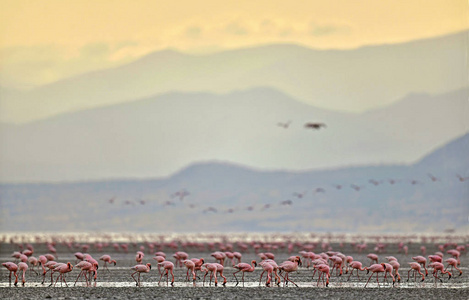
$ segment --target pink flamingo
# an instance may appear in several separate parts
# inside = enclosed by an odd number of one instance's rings
[[[24,286],[26,281],[25,280],[25,274],[28,268],[28,265],[24,262],[20,262],[18,265],[18,270],[21,271],[22,271],[22,285]]]
[[[135,259],[138,264],[142,264],[142,262],[144,257],[144,253],[140,251],[139,250],[136,254],[136,255]]]
[[[343,272],[342,268],[343,260],[338,256],[334,255],[329,258],[332,262],[332,269],[331,271],[332,273],[335,268],[336,270],[336,276],[338,271],[339,272],[340,269],[340,273],[337,275],[340,276],[344,273]]]
[[[381,264],[374,264],[369,267],[366,267],[367,273],[369,273],[369,271],[372,271],[372,273],[369,278],[367,282],[364,287],[366,287],[372,276],[376,273],[377,277],[378,288],[379,286],[379,281],[378,277],[379,273],[384,273],[385,271],[385,267]]]
[[[448,274],[449,276],[448,280],[451,279],[451,275],[452,276],[450,272],[445,270],[443,264],[439,262],[433,262],[428,266],[433,267],[433,271],[432,273],[435,279],[435,283],[437,278],[440,282],[444,282],[438,276],[438,271],[439,271],[443,274],[441,275]]]
[[[33,271],[38,275],[38,272],[33,268],[37,266],[38,266],[39,262],[38,259],[33,256],[30,256],[28,259],[28,261],[31,265],[32,266],[30,270],[30,272]]]
[[[413,271],[414,277],[414,281],[416,281],[416,273],[418,273],[422,276],[422,280],[420,281],[424,281],[425,280],[425,276],[421,271],[421,267],[419,263],[415,262],[412,262],[408,264],[412,267],[411,268],[408,272],[408,280],[406,281],[409,281],[410,276],[410,272]]]
[[[135,272],[131,274],[131,277],[135,280],[136,284],[136,286],[140,286],[140,274],[143,273],[149,273],[151,269],[151,264],[149,263],[145,264],[147,265],[139,264],[132,267],[130,268],[135,271]],[[138,279],[139,280],[135,279],[134,274],[135,274],[138,273]]]
[[[241,264],[242,254],[238,252],[237,252],[233,252],[234,258],[236,258],[239,265],[240,262]]]
[[[211,285],[212,278],[214,275],[215,279],[215,284],[217,284],[216,270],[216,266],[214,264],[210,263],[206,263],[201,266],[201,272],[203,272],[205,273],[203,281],[203,285],[204,285],[206,276],[207,276],[208,272],[211,272],[210,277],[210,284],[208,285]]]
[[[378,256],[376,254],[372,253],[371,253],[367,255],[367,259],[368,257],[371,261],[371,263],[372,265],[374,261],[376,265],[377,263],[378,265]]]
[[[393,282],[393,287],[395,283],[395,278],[393,274],[393,266],[391,264],[387,263],[381,263],[385,270],[384,279],[386,280],[388,273],[391,277]]]
[[[195,267],[195,263],[191,260],[182,260],[183,264],[186,266],[187,270],[186,277],[186,281],[189,281],[189,272],[191,272],[193,277],[193,280],[194,284],[196,280]]]
[[[13,273],[15,277],[15,281],[14,284],[16,287],[18,280],[18,274],[17,276],[18,267],[15,263],[11,262],[6,262],[1,264],[8,269],[9,273],[9,283],[11,286],[11,274]]]
[[[109,269],[108,269],[106,264],[109,263],[109,264],[113,263],[115,267],[116,263],[116,261],[111,259],[111,256],[106,254],[104,255],[103,255],[98,259],[104,261],[104,266],[102,266],[108,270],[108,272],[110,272]]]
[[[160,279],[158,283],[159,284],[160,284],[163,274],[166,275],[167,279],[167,286],[169,283],[169,273],[171,273],[172,277],[171,286],[175,285],[174,284],[174,272],[173,274],[174,265],[172,262],[168,261],[164,261],[164,262],[157,264],[160,265],[163,267],[163,272],[161,272]]]
[[[226,254],[222,252],[217,251],[215,252],[214,252],[210,255],[213,257],[222,265],[224,265],[224,259],[226,258]]]
[[[43,282],[40,284],[44,284],[45,278],[45,274],[50,271],[51,279],[51,286],[53,283],[53,275],[52,275],[54,268],[61,264],[54,261],[49,261],[43,265],[45,266],[43,267],[47,268],[47,270],[43,275]]]
[[[284,279],[284,285],[288,285],[288,281],[293,283],[294,285],[298,287],[298,286],[296,283],[289,279],[289,273],[296,271],[297,271],[299,266],[301,266],[301,258],[298,256],[295,257],[297,258],[293,261],[289,261],[289,260],[284,262],[279,265],[279,270],[281,271],[285,271],[286,273],[286,275],[285,276],[281,275]]]
[[[54,272],[59,272],[59,274],[54,284],[54,287],[60,277],[62,280],[68,288],[64,275],[65,274],[72,271],[73,267],[69,261],[67,264],[62,264],[53,269]]]
[[[400,267],[400,265],[398,261],[396,260],[390,260],[389,263],[393,268],[394,272],[394,277],[398,276],[397,277],[397,279],[400,284],[401,278],[401,277],[398,271]]]
[[[235,278],[237,282],[235,286],[236,286],[240,283],[239,282],[235,274],[242,271],[243,273],[242,277],[243,285],[244,287],[244,276],[245,272],[252,272],[254,271],[257,264],[255,260],[252,260],[250,265],[246,263],[240,263],[234,266],[235,269],[238,269],[238,271],[234,272],[233,275]]]
[[[457,260],[457,264],[460,265],[460,252],[458,250],[454,249],[451,249],[446,252],[451,255]]]
[[[75,286],[79,278],[79,277],[83,275],[85,277],[85,281],[87,285],[91,284],[91,275],[88,283],[88,277],[87,279],[86,273],[89,273],[97,271],[98,265],[85,261],[82,261],[75,265],[76,268],[80,268],[81,270],[74,284],[74,286]]]
[[[422,265],[425,271],[425,275],[428,276],[428,270],[426,269],[426,265],[427,259],[425,257],[421,256],[416,256],[411,258],[414,260],[421,265]]]
[[[177,251],[177,252],[173,254],[173,256],[175,259],[175,266],[178,267],[182,267],[182,261],[188,259],[188,254],[185,252],[181,251]]]
[[[271,259],[267,259],[259,263],[263,268],[264,270],[261,274],[259,282],[259,286],[261,284],[262,278],[264,273],[266,272],[270,273],[270,279],[272,273],[274,273],[276,281],[276,284],[279,285],[281,281],[280,277],[278,274],[278,269],[279,267],[275,261]],[[270,286],[271,279],[269,281],[269,277],[266,283],[266,286]],[[265,265],[268,264],[272,266],[272,268],[271,268],[268,266]]]
[[[441,264],[442,260],[442,257],[438,255],[429,255],[428,257],[431,263],[432,262],[440,262]]]
[[[157,265],[159,274],[161,275],[160,264],[161,263],[165,261],[165,258],[162,256],[157,256],[152,258],[157,261]]]
[[[445,267],[445,271],[449,266],[451,266],[451,270],[453,273],[453,268],[456,268],[459,272],[459,276],[461,276],[463,272],[462,271],[462,270],[457,267],[458,263],[457,259],[453,258],[449,258],[444,261],[448,264],[446,268]]]
[[[327,288],[329,284],[330,272],[330,267],[326,264],[319,264],[314,266],[320,273],[319,274],[317,285],[318,287],[321,278],[322,276],[323,282],[323,283]],[[326,277],[326,282],[324,283],[324,277]]]
[[[359,273],[358,271],[362,271],[366,270],[366,269],[362,267],[362,263],[358,261],[352,261],[349,265],[350,268],[352,269],[348,278],[347,280],[348,282],[351,276],[352,276],[354,268],[356,271],[357,269],[357,277],[360,282]]]

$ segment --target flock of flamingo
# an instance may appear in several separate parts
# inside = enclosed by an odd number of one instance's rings
[[[72,241],[62,241],[62,245],[66,246],[70,255],[76,250],[82,250],[73,254],[76,260],[75,265],[68,261],[59,262],[56,248],[57,242],[45,242],[48,252],[35,258],[35,251],[32,244],[12,244],[19,249],[10,255],[16,260],[2,263],[9,272],[9,283],[11,287],[12,275],[16,278],[13,285],[17,286],[20,274],[23,287],[26,282],[26,272],[41,276],[36,268],[42,268],[42,285],[50,273],[50,286],[55,286],[59,281],[67,286],[66,275],[75,270],[79,270],[74,285],[82,278],[87,286],[91,286],[94,280],[95,286],[98,278],[98,269],[113,275],[107,266],[120,264],[108,254],[100,254],[97,260],[86,251],[93,250],[99,253],[111,249],[116,253],[127,256],[127,263],[132,252],[129,248],[136,247],[135,259],[136,265],[129,268],[129,275],[135,282],[135,286],[141,286],[141,275],[151,271],[153,262],[156,266],[159,277],[158,286],[165,276],[167,286],[174,286],[175,281],[174,268],[186,269],[184,282],[192,282],[195,287],[197,280],[203,280],[205,286],[206,276],[210,273],[208,285],[218,285],[218,278],[224,279],[222,285],[226,286],[227,280],[226,273],[230,272],[236,282],[235,286],[245,283],[245,273],[260,272],[259,285],[262,284],[263,275],[266,274],[264,284],[267,288],[275,285],[280,286],[283,280],[283,286],[293,285],[299,287],[293,280],[296,272],[302,270],[310,270],[311,281],[318,274],[316,286],[328,287],[333,277],[338,281],[343,274],[348,274],[347,281],[353,276],[360,280],[360,272],[371,273],[364,286],[365,288],[375,274],[378,287],[381,273],[385,282],[390,278],[393,287],[401,281],[401,264],[395,256],[386,255],[387,248],[397,245],[389,243],[377,242],[372,253],[366,254],[366,261],[359,261],[341,252],[345,243],[338,244],[339,249],[334,250],[329,242],[300,242],[296,241],[266,242],[251,241],[247,242],[182,242],[173,240],[169,242],[147,242],[143,244],[129,243],[96,242],[92,244],[82,244]],[[404,263],[408,268],[407,281],[412,280],[417,286],[417,281],[425,281],[428,275],[434,283],[443,282],[443,277],[447,276],[449,280],[456,275],[454,269],[458,272],[457,277],[462,275],[460,256],[466,253],[469,245],[450,242],[435,245],[435,253],[426,256],[427,246],[420,246],[421,255],[408,256],[409,246],[403,242],[399,242],[397,252],[406,257]],[[350,246],[354,254],[360,255],[369,248],[365,242],[351,242]],[[211,253],[209,258],[190,257],[186,250],[198,253]],[[273,252],[286,253],[290,255],[281,262],[275,260],[277,255]],[[258,259],[243,263],[243,253],[251,257],[255,254]],[[145,262],[145,252],[152,254],[150,262]],[[163,250],[171,250],[173,262]]]
[[[295,203],[294,199],[298,200],[305,199],[310,191],[312,195],[326,194],[330,189],[323,187],[316,187],[311,190],[304,189],[304,191],[291,193],[292,198],[280,201],[277,203],[266,203],[259,205],[250,205],[246,207],[229,207],[223,208],[219,206],[207,206],[202,208],[202,213],[222,213],[231,214],[242,211],[265,211],[277,207],[287,207],[291,206]],[[410,184],[416,186],[427,183],[424,179],[379,179],[369,179],[366,185],[364,184],[335,184],[331,186],[332,190],[342,190],[349,188],[357,192],[359,192],[368,187],[376,188],[382,185]],[[191,194],[187,189],[184,188],[169,195],[170,199],[159,203],[163,207],[175,207],[180,204],[185,204],[189,209],[194,209],[200,206],[198,204],[185,201]],[[127,206],[144,205],[148,204],[151,200],[138,199],[136,200],[127,200],[121,201],[122,205]],[[430,173],[427,173],[427,182],[432,183],[442,182],[443,178],[437,177]],[[459,174],[455,174],[454,178],[449,178],[449,180],[456,180],[459,182],[464,183],[469,181],[469,177],[464,177]],[[107,200],[108,205],[117,205],[117,197],[111,197],[113,198]],[[175,201],[177,199],[180,201]]]

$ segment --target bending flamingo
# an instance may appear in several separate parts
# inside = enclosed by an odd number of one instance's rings
[[[238,269],[238,271],[234,272],[233,275],[235,278],[237,282],[235,286],[236,286],[240,283],[239,282],[235,274],[242,271],[243,273],[242,277],[243,285],[244,287],[244,276],[245,272],[252,272],[254,271],[257,264],[255,260],[252,260],[250,265],[246,263],[240,263],[234,266],[235,269]]]

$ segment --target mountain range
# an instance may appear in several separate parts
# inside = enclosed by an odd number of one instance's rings
[[[61,183],[50,183],[0,184],[0,231],[72,231],[83,232],[136,231],[156,233],[170,231],[182,232],[279,231],[414,232],[441,232],[447,229],[463,232],[469,229],[469,208],[467,201],[469,192],[469,134],[465,134],[440,147],[411,165],[358,166],[326,170],[295,171],[269,171],[215,161],[193,164],[166,178],[156,179],[92,181]]]
[[[330,168],[355,165],[404,164],[413,163],[427,153],[457,137],[467,133],[468,90],[464,89],[434,96],[423,94],[412,94],[390,106],[362,113],[348,113],[325,110],[300,102],[277,90],[269,88],[257,88],[220,95],[205,93],[182,93],[176,92],[126,103],[65,114],[21,125],[0,124],[0,166],[0,182],[31,182],[97,180],[116,178],[151,178],[168,176],[190,164],[202,161],[218,160],[268,170],[296,170]],[[305,128],[307,122],[322,122],[327,126],[318,130]]]
[[[351,50],[317,50],[294,45],[270,45],[226,51],[204,55],[190,55],[171,50],[157,51],[128,64],[115,68],[92,72],[65,79],[26,91],[0,89],[0,122],[23,123],[69,112],[126,102],[176,91],[186,93],[202,92],[222,94],[259,87],[271,87],[297,100],[317,107],[345,111],[361,111],[389,104],[412,93],[440,94],[467,87],[468,78],[466,60],[468,31],[440,37],[399,44],[370,46]]]

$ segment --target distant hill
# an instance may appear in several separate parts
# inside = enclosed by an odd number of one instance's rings
[[[152,53],[134,62],[115,68],[87,73],[33,89],[24,93],[6,92],[1,99],[0,121],[5,122],[31,121],[67,112],[131,101],[144,97],[176,91],[190,93],[196,92],[223,93],[263,86],[274,88],[294,98],[311,105],[335,110],[356,111],[356,102],[364,103],[368,108],[389,104],[411,93],[441,94],[467,86],[467,68],[466,63],[467,31],[442,37],[392,45],[369,46],[353,50],[315,50],[293,45],[272,45],[228,51],[207,55],[188,55],[169,50]]]
[[[23,125],[0,124],[0,181],[6,182],[92,180],[119,178],[143,178],[167,176],[192,163],[215,160],[244,165],[267,170],[283,169],[296,170],[327,168],[355,165],[386,164],[403,164],[415,162],[425,154],[468,132],[466,113],[469,105],[467,101],[468,89],[460,90],[435,96],[413,94],[390,106],[360,114],[336,112],[317,108],[300,102],[275,89],[265,88],[257,88],[221,95],[206,93],[171,93],[122,104],[62,115]],[[317,130],[303,128],[306,122],[324,122],[327,127]],[[291,122],[287,129],[278,124]]]
[[[447,229],[454,229],[458,232],[468,232],[469,170],[469,134],[465,134],[432,152],[413,165],[364,166],[326,170],[300,171],[264,171],[221,162],[201,162],[185,168],[169,177],[160,179],[77,182],[54,184],[0,184],[0,231],[132,231],[163,232],[168,230],[181,232],[212,231],[345,231],[378,232],[441,232]],[[468,178],[462,181],[456,175]]]

